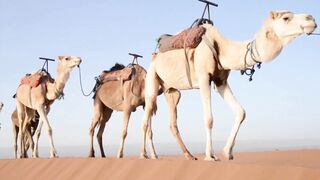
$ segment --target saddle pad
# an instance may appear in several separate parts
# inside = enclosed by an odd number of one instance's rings
[[[29,75],[31,74],[27,75],[21,79],[21,84],[25,84],[29,85],[33,88],[37,87],[41,82],[41,79],[43,75],[39,74],[40,73],[36,73],[31,75]]]
[[[121,80],[125,81],[130,79],[131,78],[132,70],[133,72],[132,67],[126,67],[126,68],[119,70],[109,72],[103,71],[99,77],[99,78],[101,82],[116,81]]]
[[[202,39],[202,35],[204,34],[206,30],[204,27],[201,26],[197,27],[189,28],[174,36],[166,34],[161,36],[159,42],[159,50],[160,52],[164,52],[175,49],[181,49],[185,47],[188,48],[195,48],[198,46]]]

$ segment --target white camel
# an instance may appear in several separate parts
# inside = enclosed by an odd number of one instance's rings
[[[203,106],[204,120],[206,127],[206,145],[205,160],[213,161],[218,160],[212,149],[212,135],[213,119],[211,107],[211,82],[213,81],[219,93],[236,114],[234,126],[223,150],[223,154],[229,159],[233,159],[233,149],[238,131],[241,124],[245,118],[245,111],[235,98],[229,86],[227,79],[231,70],[243,70],[251,67],[260,62],[264,63],[272,60],[279,55],[284,46],[300,35],[313,32],[317,26],[314,19],[311,15],[303,14],[296,14],[286,11],[281,11],[277,12],[271,12],[260,31],[256,35],[254,40],[243,42],[233,42],[223,37],[214,26],[207,24],[202,25],[206,31],[200,44],[194,49],[187,49],[188,62],[186,61],[184,49],[175,50],[154,54],[153,59],[149,68],[146,79],[146,97],[145,101],[146,105],[143,122],[143,141],[140,158],[148,158],[145,148],[146,144],[146,130],[150,128],[153,109],[156,108],[156,103],[157,93],[159,86],[163,86],[170,112],[170,117],[171,121],[170,126],[172,132],[184,154],[187,159],[195,159],[187,149],[182,140],[177,127],[177,107],[180,97],[180,90],[193,89],[200,89],[200,92]],[[151,145],[151,158],[157,158],[154,148]],[[152,141],[152,136],[148,136],[149,141]]]
[[[54,81],[48,76],[42,80],[40,85],[36,87],[32,88],[27,84],[22,84],[18,87],[16,96],[17,112],[18,112],[19,126],[21,129],[18,136],[20,141],[20,158],[26,157],[24,137],[28,121],[34,117],[34,110],[37,110],[40,116],[40,121],[35,133],[35,145],[32,156],[34,157],[38,157],[38,142],[41,130],[43,123],[44,123],[47,129],[51,148],[50,153],[50,157],[57,157],[57,153],[53,141],[52,134],[52,130],[47,117],[50,107],[54,101],[58,98],[63,94],[63,90],[71,72],[74,67],[80,65],[81,61],[81,57],[69,56],[59,56],[58,58],[59,62],[57,68],[57,77],[55,81]]]

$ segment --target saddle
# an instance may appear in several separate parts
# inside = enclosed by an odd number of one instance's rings
[[[99,75],[99,79],[101,83],[104,83],[110,81],[120,81],[118,80],[126,81],[131,79],[131,76],[133,72],[133,67],[127,67],[120,70],[112,71],[104,71]]]
[[[164,52],[176,49],[189,48],[195,48],[199,45],[202,40],[202,37],[206,30],[204,27],[200,26],[194,26],[196,27],[189,28],[176,35],[172,36],[174,35],[165,34],[160,37],[158,41],[159,49],[160,52]]]
[[[31,86],[31,88],[34,88],[38,86],[46,79],[48,79],[53,80],[48,72],[42,70],[42,71],[37,72],[33,74],[26,74],[26,76],[24,76],[21,80],[21,85],[25,84]]]

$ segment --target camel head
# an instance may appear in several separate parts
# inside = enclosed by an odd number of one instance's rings
[[[274,36],[275,36],[281,40],[283,45],[285,45],[292,41],[292,40],[300,35],[305,34],[303,33],[310,34],[316,29],[317,25],[313,16],[306,14],[295,14],[291,12],[287,11],[274,11],[270,12],[269,18],[266,25],[268,30],[267,31],[267,37],[269,33]]]
[[[59,64],[64,67],[70,69],[74,68],[75,67],[80,65],[82,60],[81,59],[80,57],[72,56],[60,56],[58,57],[59,61]]]

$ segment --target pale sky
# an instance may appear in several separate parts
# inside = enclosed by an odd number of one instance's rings
[[[39,69],[43,63],[37,59],[41,56],[55,58],[59,55],[72,55],[79,56],[83,59],[82,68],[84,89],[89,92],[95,83],[94,78],[104,69],[109,69],[116,61],[127,65],[132,59],[128,54],[129,52],[138,53],[145,57],[138,62],[147,69],[150,63],[152,53],[156,45],[156,39],[162,34],[169,33],[173,34],[190,26],[195,19],[200,17],[204,6],[196,0],[174,0],[153,1],[141,0],[129,1],[107,0],[70,0],[66,1],[60,0],[51,1],[35,0],[26,1],[10,0],[0,0],[0,100],[6,105],[0,115],[0,121],[2,125],[0,132],[0,147],[11,147],[13,143],[11,122],[10,117],[16,103],[12,97],[23,75]],[[229,81],[235,95],[247,112],[247,117],[239,132],[238,140],[313,140],[314,145],[320,146],[320,113],[319,106],[320,98],[319,63],[320,51],[319,47],[320,37],[303,35],[287,46],[280,55],[273,62],[262,65],[262,69],[257,71],[252,82],[248,82],[248,77],[241,76],[239,71],[232,71]],[[290,0],[244,1],[216,1],[220,7],[211,9],[211,16],[217,28],[228,38],[240,41],[254,38],[254,34],[260,29],[270,10],[288,10],[298,13],[305,13],[312,14],[316,19],[320,20],[320,4],[318,0],[295,1]],[[93,101],[91,97],[83,97],[80,90],[78,73],[78,69],[74,69],[64,91],[66,99],[54,102],[49,115],[49,121],[53,129],[54,142],[56,146],[72,146],[81,145],[88,146],[89,142],[88,131],[91,121],[93,108]],[[185,142],[205,143],[205,129],[199,90],[183,91],[178,110],[178,123],[180,131]],[[234,116],[231,110],[222,100],[216,92],[212,92],[213,109],[215,122],[213,134],[213,141],[226,141],[234,121]],[[158,113],[153,120],[154,138],[155,143],[176,143],[169,130],[169,115],[163,94],[158,99]],[[122,125],[122,113],[117,112],[113,114],[104,134],[104,145],[119,144]],[[141,124],[143,112],[141,107],[131,116],[126,144],[141,144]],[[43,129],[40,141],[40,146],[48,146],[47,132]],[[56,61],[49,66],[50,73],[55,77]]]

